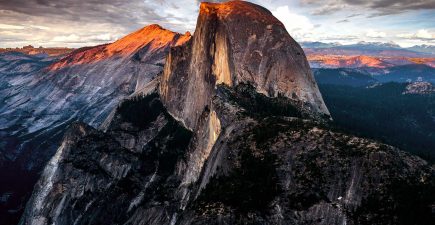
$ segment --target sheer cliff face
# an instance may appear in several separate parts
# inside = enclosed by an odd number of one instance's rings
[[[285,96],[299,102],[301,106],[311,111],[315,114],[329,114],[311,72],[303,50],[290,36],[281,22],[276,19],[270,12],[259,6],[250,3],[238,1],[218,4],[210,3],[202,3],[194,37],[187,45],[172,50],[166,62],[160,90],[163,101],[173,115],[179,118],[191,129],[195,127],[198,119],[205,107],[209,105],[217,84],[224,84],[230,86],[235,86],[242,83],[248,83],[254,86],[257,91],[271,97]]]

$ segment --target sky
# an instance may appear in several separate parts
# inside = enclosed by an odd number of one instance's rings
[[[114,41],[138,29],[150,24],[158,24],[168,29],[182,33],[189,31],[194,32],[200,1],[196,0],[24,0],[0,0],[0,47],[14,47],[28,45],[51,47],[74,47],[91,46]],[[280,0],[252,0],[251,2],[264,6],[272,12],[277,18],[281,20],[292,37],[299,42],[307,41],[338,42],[342,44],[348,44],[362,41],[371,42],[393,42],[404,47],[423,44],[435,45],[435,0]]]

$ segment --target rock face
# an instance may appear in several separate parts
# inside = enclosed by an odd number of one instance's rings
[[[184,45],[171,49],[163,73],[120,104],[115,112],[106,119],[102,130],[96,130],[84,124],[75,124],[66,135],[62,145],[47,166],[28,203],[20,224],[172,224],[402,224],[430,224],[433,214],[435,182],[433,168],[420,158],[402,152],[390,146],[336,131],[327,125],[329,114],[313,79],[303,52],[285,31],[284,26],[266,10],[250,3],[238,1],[219,4],[202,3],[197,28],[193,39]]]
[[[433,83],[422,81],[416,81],[418,82],[413,82],[409,84],[406,86],[406,90],[402,93],[405,94],[430,94],[435,93],[435,87],[431,84]]]
[[[258,92],[272,97],[285,96],[299,102],[314,113],[329,114],[311,72],[303,50],[288,34],[283,24],[264,8],[247,2],[236,1],[218,4],[202,2],[194,36],[188,44],[172,50],[166,62],[160,89],[162,99],[171,114],[183,121],[188,128],[193,129],[197,124],[198,119],[210,101],[215,92],[216,85],[223,84],[230,86],[235,86],[242,83],[248,83],[254,86]]]
[[[190,38],[189,34],[183,35],[166,30],[157,25],[150,25],[131,34],[113,43],[105,45],[80,49],[73,52],[61,59],[45,58],[39,58],[35,56],[23,56],[17,57],[18,53],[5,53],[0,61],[0,76],[2,80],[0,95],[0,159],[1,171],[24,171],[27,175],[13,184],[14,179],[8,178],[7,174],[1,174],[0,181],[3,185],[0,189],[0,196],[5,192],[12,192],[12,196],[7,203],[8,207],[4,208],[0,202],[0,213],[7,210],[14,210],[20,207],[18,203],[11,204],[15,200],[19,202],[25,193],[16,193],[19,189],[14,186],[26,186],[28,193],[34,183],[23,185],[20,180],[31,180],[40,172],[45,164],[55,152],[66,128],[74,121],[81,120],[94,127],[99,127],[123,98],[142,88],[163,70],[163,63],[170,48],[182,44]]]

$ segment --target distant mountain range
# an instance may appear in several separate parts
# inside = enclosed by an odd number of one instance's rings
[[[433,55],[435,54],[435,46],[431,45],[418,45],[414,46],[406,49],[413,51],[425,53],[429,53]]]
[[[37,48],[36,48],[31,45],[27,45],[29,46],[24,46],[21,48],[0,48],[0,53],[13,52],[18,52],[30,55],[42,55],[55,56],[64,55],[69,53],[73,51],[75,49],[63,47],[57,47],[45,48],[41,46]]]
[[[425,65],[430,67],[435,68],[435,58],[429,57],[415,57],[393,56],[379,56],[357,55],[340,55],[328,54],[313,53],[309,54],[306,54],[312,68],[366,68],[383,69],[392,67],[396,66],[409,65]]]
[[[431,45],[423,45],[404,48],[392,42],[388,43],[374,42],[366,42],[362,41],[355,44],[343,45],[339,43],[308,42],[302,42],[301,45],[307,53],[339,54],[340,55],[359,55],[382,56],[391,56],[422,57],[420,56],[428,57],[435,56],[435,46]]]

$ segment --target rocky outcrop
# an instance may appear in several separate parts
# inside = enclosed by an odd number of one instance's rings
[[[431,84],[433,83],[422,81],[416,81],[418,82],[413,82],[408,84],[405,89],[405,91],[401,94],[419,94],[423,95],[426,94],[430,94],[435,93],[435,87]]]
[[[235,86],[242,83],[248,83],[254,86],[257,91],[271,97],[284,96],[299,102],[301,106],[308,109],[317,114],[329,114],[314,79],[303,51],[299,45],[290,37],[283,24],[264,8],[247,2],[239,1],[232,1],[225,3],[202,3],[194,36],[188,44],[171,50],[169,57],[167,58],[160,88],[161,98],[171,114],[183,121],[188,128],[194,129],[200,116],[210,101],[215,92],[216,85],[223,84],[230,86]]]

